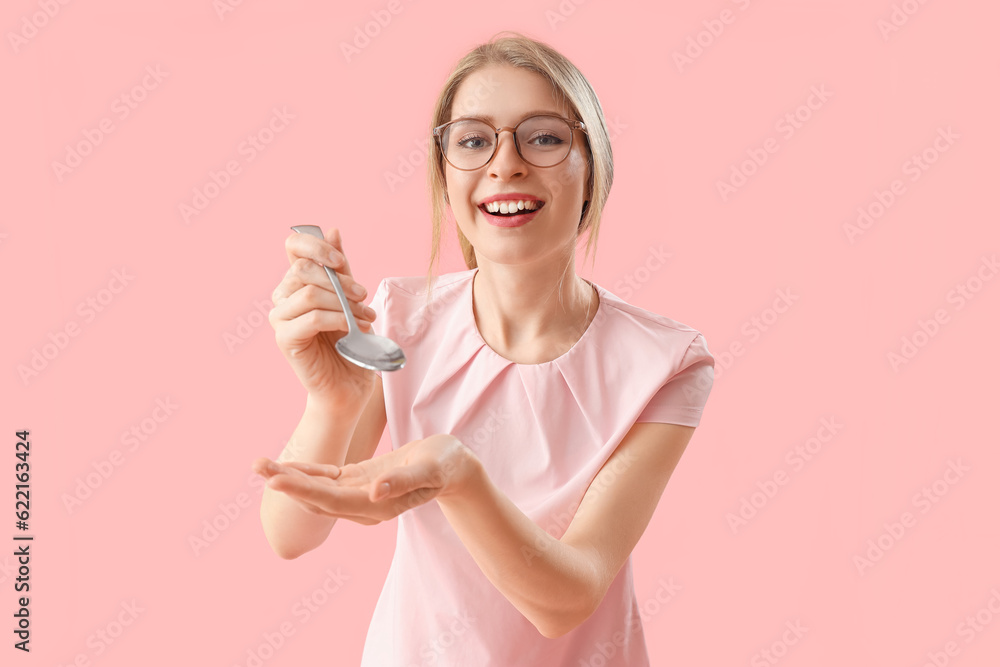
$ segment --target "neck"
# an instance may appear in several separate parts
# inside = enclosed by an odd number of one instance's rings
[[[586,329],[596,311],[598,297],[594,288],[575,273],[574,258],[572,254],[565,257],[563,262],[545,261],[532,266],[499,264],[483,261],[475,275],[473,285],[473,308],[480,334],[492,349],[508,359],[518,356],[526,360],[518,363],[540,363],[559,356],[575,344]]]

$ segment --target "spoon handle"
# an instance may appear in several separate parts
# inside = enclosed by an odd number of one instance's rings
[[[360,331],[350,306],[350,303],[343,289],[336,272],[324,264],[323,266],[334,287],[339,299],[348,324],[348,335]],[[297,225],[290,228],[298,233],[305,233],[325,241],[322,231],[319,226],[311,225]]]

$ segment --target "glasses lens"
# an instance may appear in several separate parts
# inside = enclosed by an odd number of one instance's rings
[[[552,166],[562,161],[567,155],[570,149],[572,140],[572,129],[566,122],[556,117],[542,116],[535,116],[524,121],[519,127],[517,133],[517,138],[523,158],[532,165],[543,167]]]
[[[567,156],[572,144],[572,128],[562,119],[549,116],[535,116],[525,120],[518,127],[517,140],[523,159],[534,166],[547,167],[560,163]],[[446,158],[455,167],[470,170],[479,168],[487,164],[493,154],[496,137],[494,128],[485,122],[474,120],[464,120],[452,124],[445,128],[441,136],[441,144]]]
[[[486,165],[494,151],[495,133],[493,128],[484,122],[472,120],[464,120],[452,124],[445,128],[441,137],[441,143],[445,156],[450,163],[461,169],[473,169]]]

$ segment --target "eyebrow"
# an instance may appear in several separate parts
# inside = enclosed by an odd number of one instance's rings
[[[561,112],[554,110],[533,110],[525,113],[518,119],[519,121],[535,115],[547,115],[562,116]],[[492,116],[488,114],[468,114],[454,119],[452,120],[473,119],[483,119],[495,125],[496,119]]]

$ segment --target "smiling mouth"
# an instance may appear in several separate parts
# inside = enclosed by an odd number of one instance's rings
[[[493,205],[483,204],[479,205],[478,208],[487,215],[507,218],[530,213],[534,213],[542,209],[545,203],[540,201],[525,202],[524,208],[513,209],[512,211],[504,212],[500,209],[491,212],[487,207]]]

